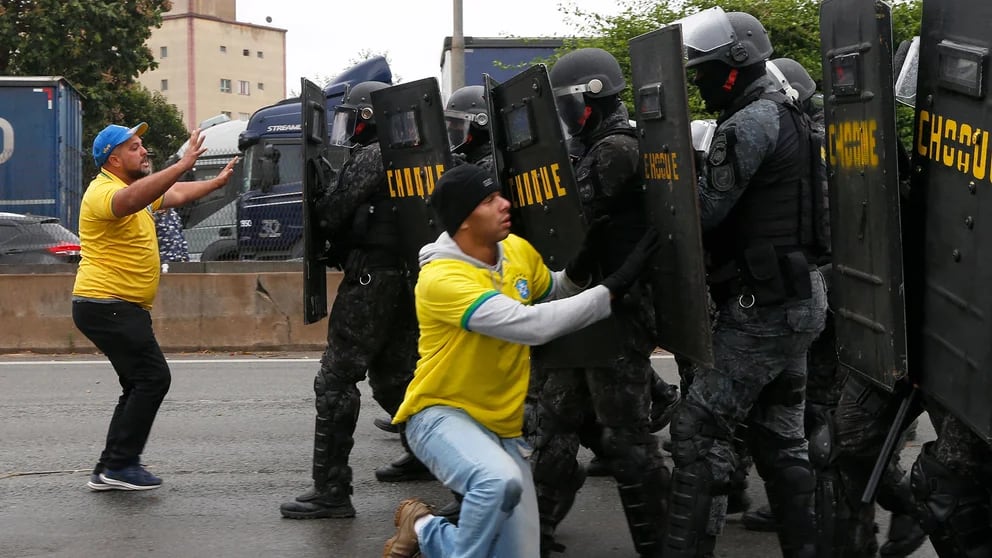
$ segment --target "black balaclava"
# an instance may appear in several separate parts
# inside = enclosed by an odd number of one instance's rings
[[[738,68],[733,68],[721,61],[711,60],[697,65],[691,68],[695,72],[692,81],[697,86],[706,105],[706,110],[717,112],[724,110],[752,83],[765,74],[765,67],[764,62]]]

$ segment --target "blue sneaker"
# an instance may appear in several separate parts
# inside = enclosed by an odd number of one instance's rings
[[[89,478],[87,485],[91,490],[96,491],[104,491],[111,490],[119,488],[112,485],[107,484],[101,479],[99,474],[96,473],[92,473]]]
[[[108,485],[120,490],[149,490],[159,488],[163,481],[149,472],[143,467],[139,465],[131,465],[118,470],[106,470],[100,475],[100,479]]]

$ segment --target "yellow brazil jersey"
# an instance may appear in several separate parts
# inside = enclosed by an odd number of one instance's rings
[[[115,193],[127,186],[121,179],[106,171],[102,171],[88,186],[83,196],[80,210],[79,229],[81,256],[73,290],[73,296],[95,299],[117,299],[135,303],[150,311],[158,288],[160,269],[158,244],[152,211],[159,209],[164,201],[160,196],[152,205],[133,214],[118,218],[112,212],[112,200]]]
[[[552,289],[552,277],[536,250],[522,238],[511,235],[503,243],[502,274],[458,259],[434,259],[421,268],[416,289],[416,311],[420,327],[419,348],[420,358],[403,402],[395,417],[395,422],[402,422],[421,410],[434,405],[445,405],[463,409],[478,422],[501,437],[516,437],[522,434],[523,408],[530,372],[529,347],[470,331],[467,327],[473,312],[489,298],[501,293],[528,305],[540,300]]]

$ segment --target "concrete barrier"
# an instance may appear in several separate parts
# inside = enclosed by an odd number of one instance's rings
[[[326,343],[326,319],[311,325],[303,324],[302,264],[294,262],[267,263],[218,262],[207,264],[170,264],[170,272],[163,275],[152,313],[154,329],[159,342],[165,352],[202,351],[303,351],[322,350]],[[71,314],[71,291],[75,276],[74,265],[42,266],[0,266],[0,294],[0,353],[25,352],[53,353],[96,352],[95,347],[74,326]],[[328,275],[328,308],[332,302],[343,274],[331,271]]]

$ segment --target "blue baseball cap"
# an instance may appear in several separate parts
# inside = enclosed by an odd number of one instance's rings
[[[101,167],[106,161],[113,150],[118,146],[136,135],[140,137],[147,131],[148,127],[147,123],[142,122],[132,128],[128,128],[118,125],[109,125],[102,130],[95,138],[92,149],[92,156],[97,167]]]

